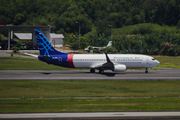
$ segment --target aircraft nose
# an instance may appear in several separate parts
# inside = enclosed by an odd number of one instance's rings
[[[159,65],[161,63],[157,60],[156,59],[156,64]]]

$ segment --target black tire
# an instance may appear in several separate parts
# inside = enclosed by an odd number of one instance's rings
[[[91,74],[92,73],[95,73],[95,69],[90,69]]]
[[[99,70],[99,73],[102,74],[104,73],[104,70]]]

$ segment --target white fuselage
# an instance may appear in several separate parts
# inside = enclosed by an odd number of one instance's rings
[[[110,59],[113,64],[121,64],[126,65],[127,68],[150,68],[154,67],[159,64],[159,61],[155,60],[153,57],[145,55],[129,54],[108,54],[109,59]],[[73,57],[73,63],[75,68],[94,68],[99,65],[103,65],[102,64],[107,62],[105,54],[74,54]]]

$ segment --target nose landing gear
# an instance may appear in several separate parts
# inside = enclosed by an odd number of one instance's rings
[[[145,73],[148,73],[148,69],[147,67]]]

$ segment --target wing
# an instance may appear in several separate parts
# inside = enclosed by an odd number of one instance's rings
[[[116,64],[112,63],[107,54],[106,55],[105,53],[107,62],[101,65],[99,65],[95,66],[95,69],[102,70],[108,70],[109,69],[116,72],[122,72],[126,71],[126,65],[122,64]]]
[[[102,50],[104,48],[102,47],[93,47],[93,49]]]
[[[95,66],[95,69],[103,70],[107,70],[108,69],[113,70],[114,69],[114,65],[110,60],[107,54],[108,53],[105,53],[107,62],[101,65]]]

